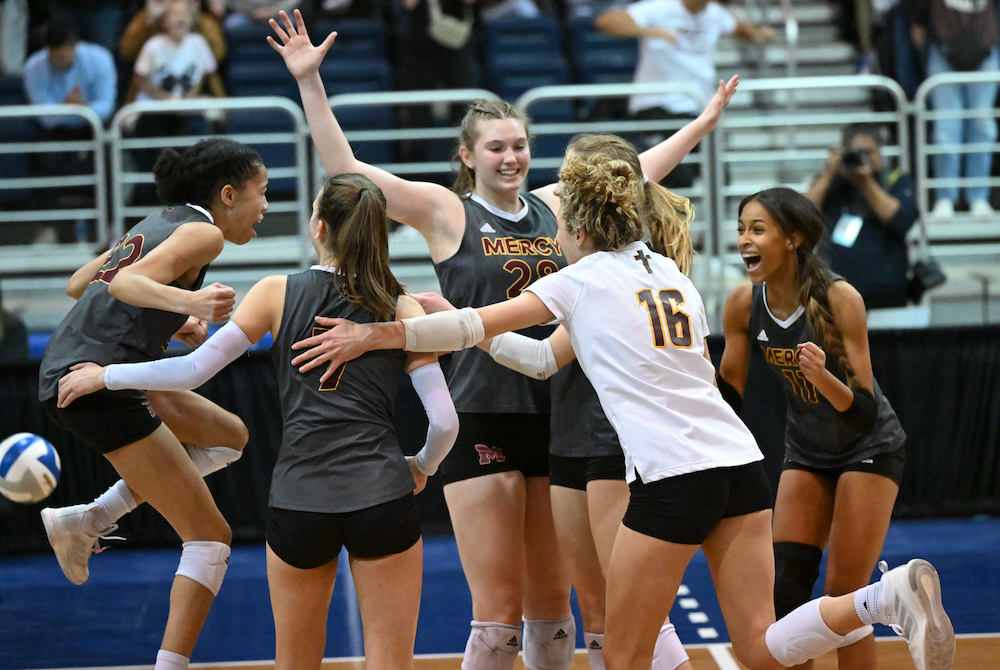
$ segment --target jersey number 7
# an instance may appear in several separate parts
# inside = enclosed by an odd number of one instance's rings
[[[668,336],[671,343],[675,348],[686,349],[692,346],[692,335],[689,315],[679,309],[685,302],[682,293],[676,289],[661,289],[655,296],[652,289],[642,289],[636,293],[637,301],[640,307],[644,306],[648,313],[655,348],[667,348],[666,340]]]

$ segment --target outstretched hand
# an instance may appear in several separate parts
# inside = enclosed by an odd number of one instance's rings
[[[105,368],[92,362],[86,362],[73,365],[70,372],[59,380],[57,407],[66,408],[76,399],[82,396],[90,394],[105,388],[104,376]]]
[[[729,103],[736,91],[739,83],[739,75],[735,75],[727,82],[720,80],[718,88],[716,92],[702,113],[702,118],[710,122],[712,129],[722,115],[723,110]]]
[[[294,10],[295,21],[294,25],[284,10],[279,13],[282,24],[272,18],[268,22],[281,41],[280,45],[272,36],[267,36],[267,41],[282,57],[290,73],[298,80],[318,71],[320,65],[337,36],[336,32],[331,32],[321,44],[314,46],[309,38],[300,10]]]
[[[290,347],[294,350],[306,350],[291,361],[292,366],[299,366],[299,372],[307,372],[325,363],[330,363],[320,379],[325,382],[343,364],[357,358],[369,350],[366,345],[366,337],[370,328],[367,324],[360,324],[345,319],[316,316],[315,321],[319,326],[328,329],[295,343]]]

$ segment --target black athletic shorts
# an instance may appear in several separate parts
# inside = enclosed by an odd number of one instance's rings
[[[136,396],[134,392],[124,393],[104,390],[75,399],[67,408],[57,408],[57,396],[43,401],[44,410],[56,425],[72,433],[78,438],[101,453],[106,454],[150,436],[162,423],[144,395]]]
[[[439,475],[444,486],[454,482],[500,472],[519,471],[526,477],[549,476],[549,458],[548,449],[550,426],[550,415],[459,413],[460,429],[454,446],[439,468]]]
[[[783,463],[783,470],[802,470],[822,476],[835,483],[841,474],[848,472],[860,472],[886,476],[899,486],[901,482],[904,469],[905,458],[904,447],[900,447],[894,451],[875,455],[841,467],[831,468],[816,467],[803,464],[786,457]]]
[[[421,537],[420,523],[415,506],[413,493],[409,493],[403,497],[357,511],[342,513],[322,513],[291,510],[269,507],[265,540],[277,556],[286,563],[299,569],[310,569],[324,566],[337,557],[344,546],[353,557],[371,559],[401,553],[413,546]]]
[[[631,497],[623,522],[626,527],[648,536],[678,544],[701,545],[721,520],[772,508],[773,502],[771,489],[761,461],[741,466],[712,469],[670,477],[645,484],[637,477],[630,485]]]
[[[550,455],[549,459],[550,469],[550,485],[585,491],[588,483],[597,480],[625,480],[625,467],[623,455],[584,457],[569,457]]]

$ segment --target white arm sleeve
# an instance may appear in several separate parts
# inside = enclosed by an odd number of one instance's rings
[[[429,425],[424,447],[415,455],[415,461],[419,470],[425,474],[432,475],[436,472],[438,467],[450,451],[457,437],[459,425],[456,411],[440,365],[436,362],[418,368],[410,373],[411,382],[423,405],[428,418]]]
[[[454,351],[473,347],[484,339],[485,335],[483,321],[474,308],[469,307],[459,310],[450,310],[413,318],[401,319],[406,337],[405,350],[413,352],[431,352]]]
[[[109,365],[105,371],[105,385],[108,390],[134,389],[153,390],[189,390],[200,386],[249,349],[252,344],[243,331],[231,320],[191,354],[142,363]]]
[[[557,372],[558,368],[552,347],[548,340],[537,340],[517,333],[509,332],[494,337],[490,347],[490,355],[499,364],[528,376],[541,380],[547,379]]]

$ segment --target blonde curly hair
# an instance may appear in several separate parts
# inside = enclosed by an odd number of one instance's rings
[[[639,205],[640,178],[628,162],[617,158],[604,151],[598,151],[587,155],[573,152],[568,154],[559,175],[561,183],[560,200],[561,211],[568,232],[584,231],[597,251],[614,251],[634,241],[641,240],[644,233]]]

